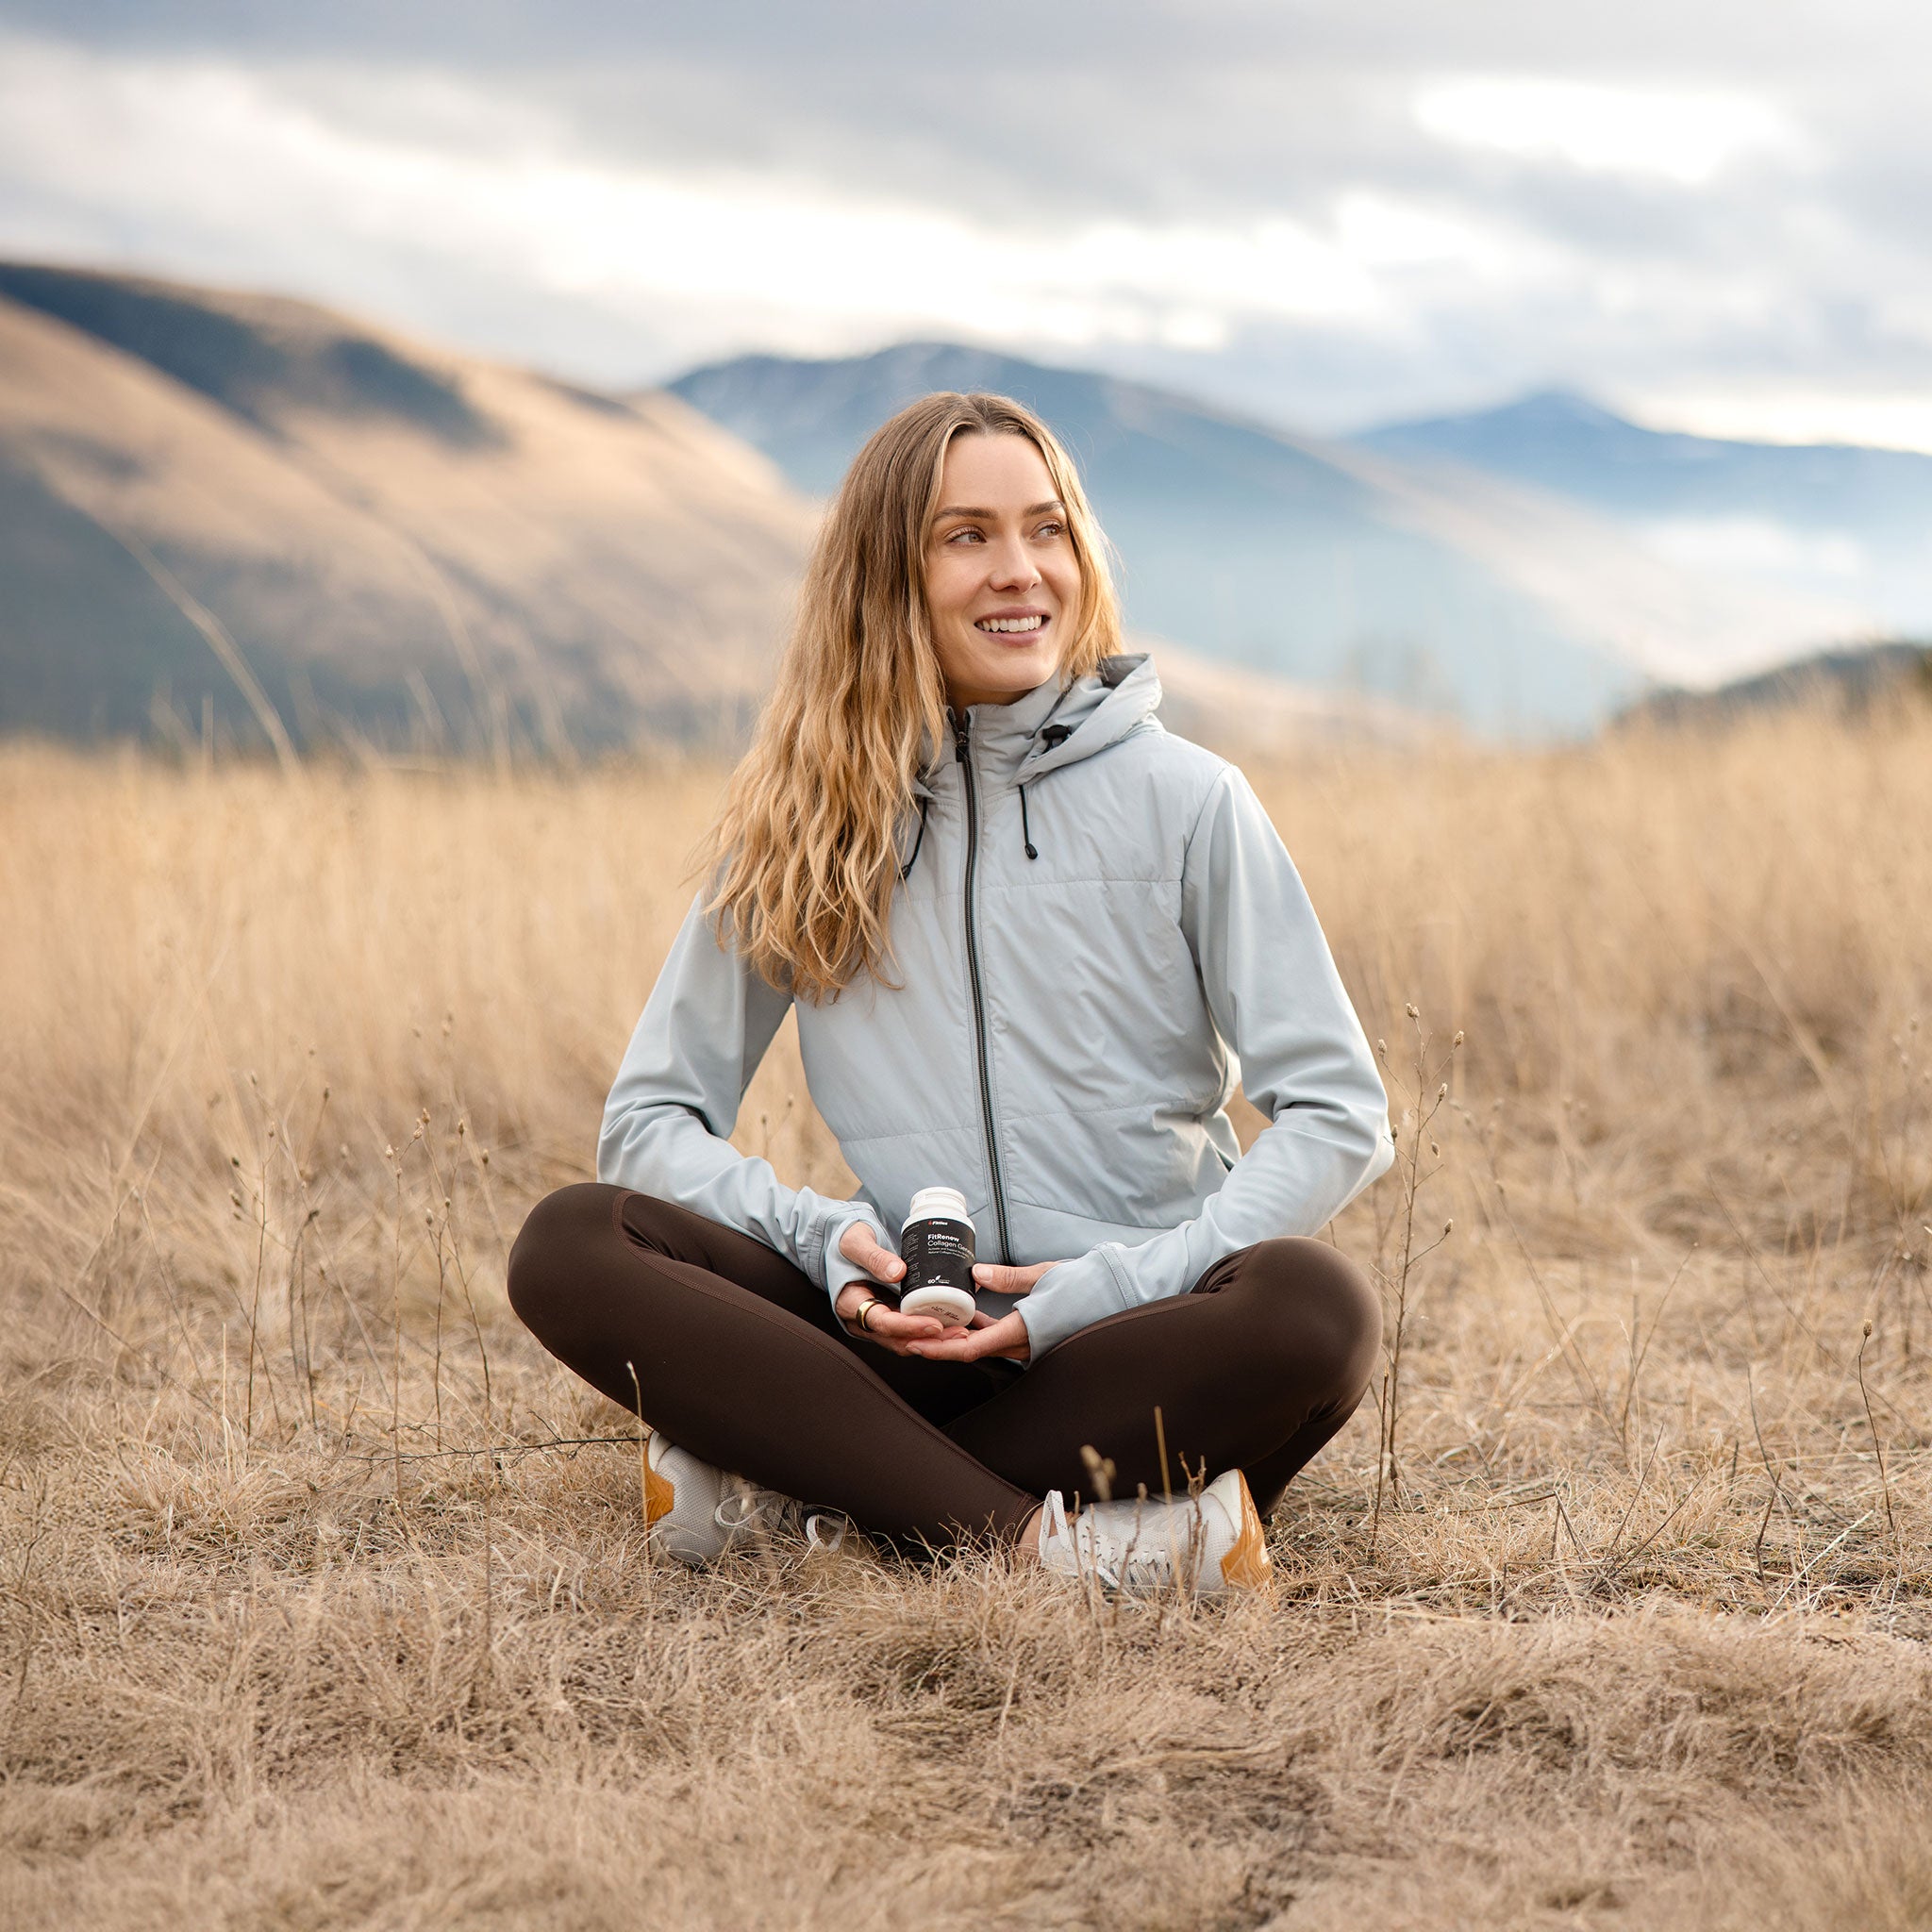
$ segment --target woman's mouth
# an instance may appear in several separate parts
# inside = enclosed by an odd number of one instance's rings
[[[1049,620],[1045,614],[1037,612],[1023,616],[985,618],[975,621],[975,627],[985,632],[995,634],[1022,634],[1037,632],[1044,627]]]

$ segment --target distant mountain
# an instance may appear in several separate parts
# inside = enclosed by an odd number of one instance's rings
[[[1770,588],[1857,601],[1880,629],[1932,633],[1932,455],[1845,445],[1796,446],[1710,439],[1641,427],[1573,392],[1552,390],[1481,412],[1390,425],[1354,438],[1357,446],[1409,462],[1448,464],[1536,487],[1617,519],[1660,558],[1728,570]]]
[[[1353,446],[1309,441],[1141,385],[950,344],[912,343],[862,358],[820,362],[758,356],[691,371],[670,389],[774,458],[796,487],[822,494],[833,489],[866,435],[905,402],[936,389],[994,389],[1037,408],[1071,447],[1123,564],[1122,588],[1129,623],[1208,657],[1320,687],[1358,690],[1458,716],[1482,728],[1533,733],[1588,727],[1657,677],[1695,680],[1766,662],[1864,627],[1865,612],[1848,603],[1762,595],[1723,575],[1661,562],[1613,525],[1543,491],[1460,474],[1449,479]]]
[[[642,741],[711,741],[739,735],[766,680],[816,514],[766,460],[677,399],[657,392],[618,399],[411,342],[305,303],[62,269],[0,262],[0,728],[70,736],[201,734],[205,703],[217,731],[250,743],[354,740],[555,752]]]
[[[1688,725],[1699,728],[1755,713],[1804,705],[1836,706],[1852,714],[1869,711],[1874,705],[1902,700],[1932,704],[1932,645],[1894,641],[1859,649],[1817,654],[1747,679],[1736,680],[1707,691],[1664,690],[1647,695],[1619,716],[1618,724]]]
[[[0,729],[79,739],[158,735],[192,744],[208,724],[221,741],[299,751],[324,743],[566,754],[643,741],[724,748],[740,743],[768,680],[818,513],[760,454],[661,391],[619,398],[424,346],[307,304],[114,275],[0,262]],[[1418,722],[1391,707],[1303,690],[1140,637],[1155,649],[1174,728],[1235,751],[1413,735]]]

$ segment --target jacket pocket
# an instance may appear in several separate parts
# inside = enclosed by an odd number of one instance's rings
[[[1176,1115],[1145,1099],[1130,1106],[1088,1111],[1043,1113],[1002,1121],[1003,1143],[1008,1151],[1007,1184],[1009,1198],[1022,1205],[1119,1225],[1160,1231],[1191,1220],[1225,1179],[1226,1169],[1202,1124],[1191,1115]]]

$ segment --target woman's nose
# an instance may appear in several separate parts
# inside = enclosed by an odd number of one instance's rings
[[[1028,587],[1041,581],[1038,568],[1023,542],[1016,540],[996,546],[990,561],[989,583],[996,588]]]

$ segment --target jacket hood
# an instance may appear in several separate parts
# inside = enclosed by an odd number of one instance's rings
[[[1121,740],[1151,718],[1161,701],[1162,690],[1149,653],[1118,653],[1103,659],[1096,670],[1063,689],[1052,678],[1008,705],[976,705],[967,708],[975,756],[983,772],[1021,783],[1091,756]],[[912,786],[915,798],[931,798],[929,779],[935,769],[954,757],[951,745],[929,756]]]

